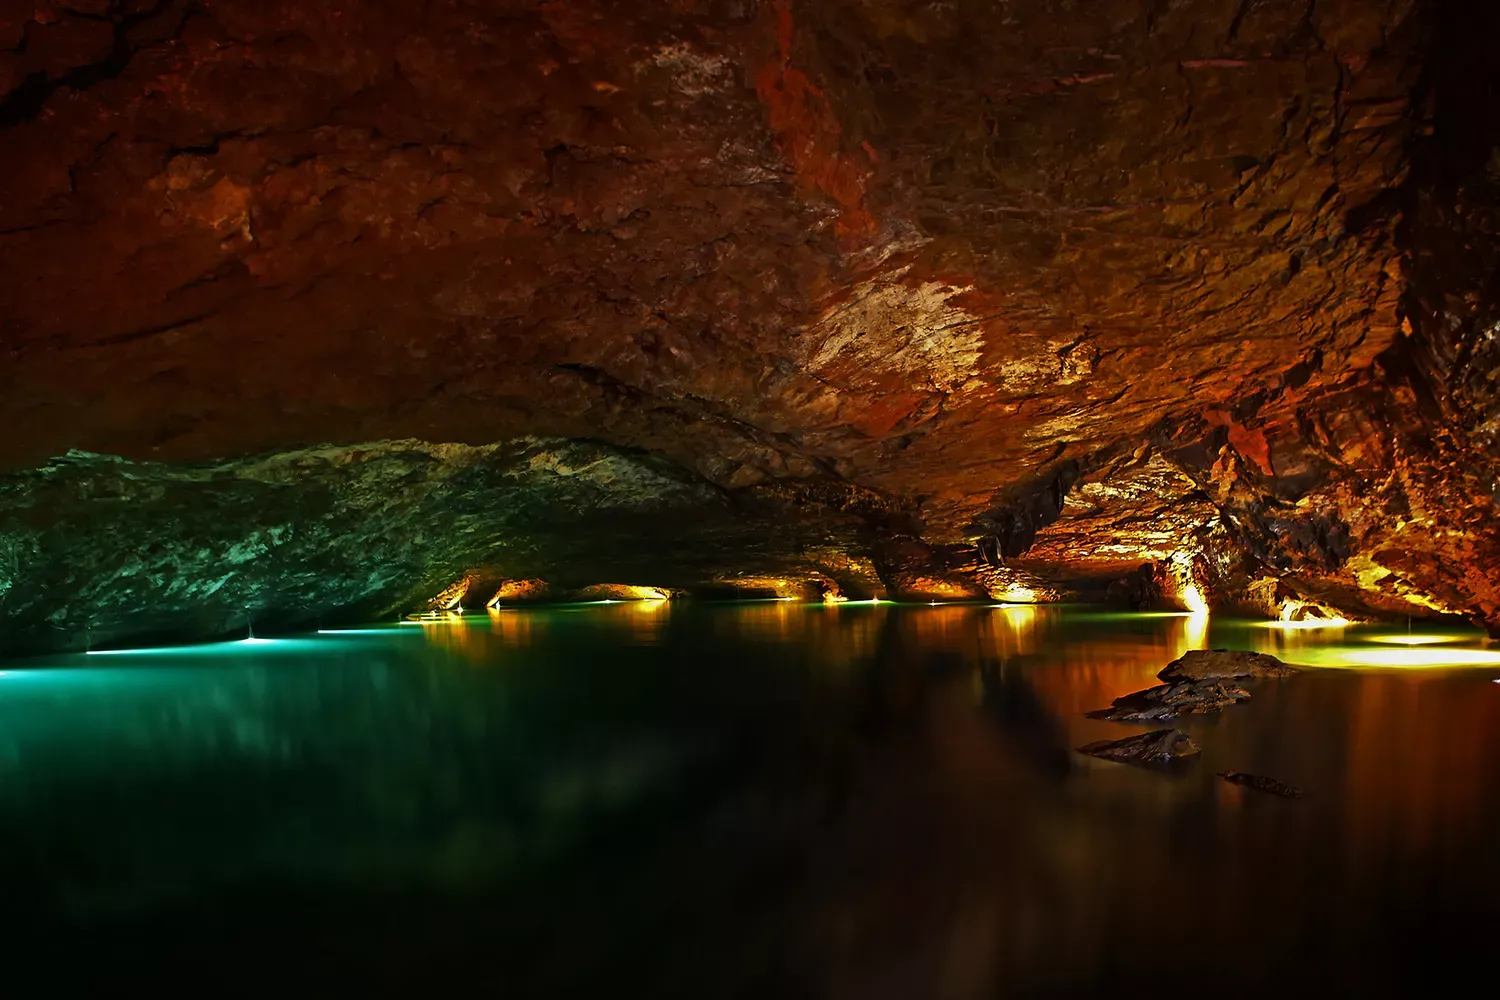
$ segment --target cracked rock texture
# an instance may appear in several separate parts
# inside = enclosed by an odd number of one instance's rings
[[[1007,1],[813,0],[331,0],[0,0],[0,415],[7,507],[0,511],[0,629],[27,649],[82,627],[132,633],[219,634],[243,601],[286,623],[428,599],[462,576],[698,588],[733,579],[771,589],[800,581],[853,594],[1023,599],[1110,594],[1139,605],[1204,603],[1268,613],[1457,614],[1500,628],[1495,281],[1500,126],[1485,43],[1498,15],[1432,0]],[[544,465],[583,453],[626,473],[558,485]]]

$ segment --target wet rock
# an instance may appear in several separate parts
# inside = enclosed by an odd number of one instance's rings
[[[1268,794],[1286,798],[1302,798],[1308,794],[1303,790],[1270,777],[1229,770],[1231,771],[1221,772],[1217,776],[1228,782]]]
[[[1185,681],[1160,685],[1124,696],[1115,700],[1111,708],[1088,713],[1088,717],[1116,721],[1165,721],[1187,714],[1211,714],[1251,697],[1250,693],[1243,688],[1217,680]]]
[[[1227,650],[1194,650],[1172,662],[1157,675],[1166,683],[1115,699],[1110,708],[1088,713],[1088,717],[1118,721],[1164,721],[1188,714],[1211,714],[1252,697],[1242,682],[1289,676],[1297,672],[1269,654]]]
[[[1078,748],[1076,752],[1115,762],[1148,766],[1159,766],[1173,763],[1200,753],[1200,748],[1182,732],[1172,729],[1164,729],[1116,740],[1094,742]]]
[[[1169,664],[1158,674],[1158,678],[1169,683],[1185,681],[1261,679],[1287,677],[1297,672],[1272,655],[1245,651],[1221,650],[1193,650]]]
[[[771,574],[785,588],[818,575],[823,551],[858,554],[860,520],[832,509],[812,518],[825,529],[806,535],[807,503],[792,524],[782,514],[796,498],[762,497],[754,487],[728,498],[701,479],[647,455],[589,442],[527,438],[477,448],[406,440],[302,449],[225,462],[184,464],[133,462],[76,451],[36,471],[0,475],[0,655],[198,640],[299,629],[322,623],[383,618],[419,608],[481,606],[502,590],[513,598],[530,592],[521,582],[546,576],[555,596],[642,597],[749,573]],[[597,584],[634,584],[589,592]]]
[[[1192,552],[1217,575],[1201,588],[1217,606],[1239,600],[1261,573],[1344,610],[1467,613],[1500,634],[1500,518],[1496,520],[1500,198],[1489,160],[1500,133],[1489,39],[1499,14],[1456,3],[1339,3],[1340,16],[1307,16],[1294,5],[1185,0],[1150,10],[1135,0],[1102,0],[1065,19],[1050,0],[1011,0],[1000,19],[985,4],[503,1],[486,4],[347,0],[337,17],[309,17],[301,4],[241,2],[82,5],[103,15],[0,19],[0,418],[0,469],[29,491],[72,449],[152,464],[143,480],[122,466],[119,495],[67,501],[65,530],[29,501],[0,510],[0,634],[42,644],[88,618],[65,604],[95,585],[108,598],[97,624],[113,634],[160,613],[172,623],[210,597],[204,628],[241,614],[234,601],[305,616],[450,582],[481,561],[501,572],[587,582],[606,557],[654,572],[671,533],[617,531],[609,516],[496,534],[511,546],[451,545],[426,475],[386,479],[366,555],[360,531],[325,547],[322,504],[344,481],[338,467],[309,468],[263,527],[245,484],[227,483],[220,527],[91,553],[75,572],[67,529],[92,541],[131,528],[132,488],[327,443],[575,440],[663,463],[697,483],[691,498],[642,513],[711,525],[675,547],[776,587],[815,560],[842,590],[1013,599],[978,572],[1029,573],[1058,585],[1014,584],[1037,595],[1128,577],[1117,596],[1143,607],[1170,599],[1140,567]],[[877,518],[823,502],[783,505],[773,518],[721,518],[725,499],[753,489],[789,497],[879,497]],[[586,515],[634,491],[599,466]],[[221,559],[274,545],[296,558],[247,570]],[[912,543],[868,551],[883,531]],[[976,566],[948,564],[961,543]],[[175,518],[176,487],[156,511]]]

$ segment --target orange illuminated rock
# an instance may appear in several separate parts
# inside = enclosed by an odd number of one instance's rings
[[[629,578],[694,588],[739,578],[834,582],[852,596],[1100,599],[1269,613],[1289,599],[1365,616],[1459,614],[1500,629],[1495,272],[1497,113],[1475,96],[1495,74],[1475,24],[1450,24],[1435,4],[1248,5],[1186,0],[1159,11],[1130,0],[1103,0],[1063,19],[1046,0],[1012,0],[1001,19],[983,5],[739,0],[492,2],[169,0],[161,4],[23,5],[0,18],[0,468],[29,499],[54,459],[75,450],[188,471],[217,463],[271,464],[314,447],[496,447],[565,440],[666,465],[701,505],[654,508],[683,522],[680,548],[611,536],[621,562],[661,564]],[[31,500],[0,509],[0,530],[27,579],[56,579],[61,550],[33,552]],[[598,582],[569,554],[556,563],[434,565],[427,594],[471,571]],[[73,530],[115,538],[130,519],[106,497],[134,489],[125,473],[74,513]],[[40,635],[51,598],[0,582],[0,625]],[[380,485],[392,509],[428,510],[417,476]],[[287,470],[314,497],[325,468]],[[458,491],[454,519],[491,509]],[[527,507],[521,538],[550,517]],[[599,477],[599,496],[633,487]]]

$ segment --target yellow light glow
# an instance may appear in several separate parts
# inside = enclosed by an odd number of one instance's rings
[[[1500,665],[1500,651],[1465,649],[1443,649],[1409,648],[1403,649],[1350,650],[1338,653],[1338,661],[1353,666],[1371,666],[1429,668]]]
[[[1404,635],[1368,636],[1368,641],[1388,644],[1412,646],[1430,645],[1465,641],[1465,637],[1452,635],[1443,635],[1427,634],[1425,635]]]
[[[1006,603],[1021,604],[1031,604],[1036,602],[1036,594],[1032,589],[1018,584],[1013,584],[1006,589],[1002,596],[1002,601]]]
[[[1335,618],[1325,619],[1311,618],[1297,621],[1279,620],[1272,620],[1253,623],[1258,627],[1292,631],[1331,628],[1343,628],[1353,623],[1345,618]]]
[[[1189,580],[1182,588],[1181,596],[1183,603],[1189,611],[1195,614],[1206,613],[1210,610],[1208,603],[1199,587],[1195,581]]]
[[[1191,650],[1208,649],[1209,614],[1205,611],[1191,614],[1185,619],[1185,629],[1186,649]]]
[[[823,594],[822,600],[825,605],[832,605],[846,603],[847,599],[841,594],[829,591]]]
[[[1033,625],[1037,618],[1037,610],[1035,605],[1026,604],[1002,606],[1007,624],[1014,626]]]

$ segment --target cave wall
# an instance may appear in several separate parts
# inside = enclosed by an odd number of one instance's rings
[[[993,2],[749,0],[292,3],[288,0],[0,0],[0,421],[5,490],[0,623],[29,647],[77,628],[108,593],[108,633],[223,633],[248,604],[288,626],[316,614],[385,612],[468,573],[678,586],[815,577],[855,593],[933,596],[1094,593],[1144,563],[1188,566],[1217,605],[1273,612],[1291,599],[1370,614],[1455,613],[1498,624],[1492,312],[1493,115],[1476,89],[1493,76],[1455,7],[1417,0]],[[492,468],[483,490],[452,489],[451,457],[535,449],[609,455],[683,485],[627,530],[610,513],[633,500],[624,482],[551,504],[541,483]],[[351,486],[398,455],[427,471],[381,480],[385,507],[369,521]],[[214,529],[195,527],[209,481],[229,484]],[[250,469],[281,469],[268,513]],[[461,544],[438,540],[443,522],[480,525]],[[249,544],[279,524],[298,546]],[[226,576],[200,619],[185,610]],[[137,543],[148,510],[157,557]]]

